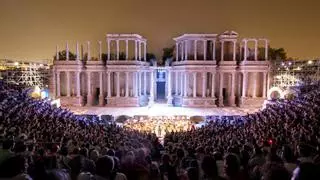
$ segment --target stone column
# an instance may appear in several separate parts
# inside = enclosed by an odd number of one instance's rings
[[[266,85],[267,81],[267,72],[263,72],[263,98],[266,98],[266,92],[267,88],[266,90],[267,87],[267,83]]]
[[[61,95],[60,86],[61,88],[60,83],[60,71],[57,71],[57,97],[60,97]]]
[[[175,95],[178,96],[179,94],[179,93],[178,90],[179,92],[178,87],[178,82],[179,72],[177,71],[175,71]]]
[[[117,79],[117,86],[116,93],[116,97],[120,97],[120,72],[117,71],[116,73]]]
[[[109,99],[111,96],[111,72],[107,72],[107,83],[108,93],[107,91],[108,94],[107,95]]]
[[[125,92],[125,97],[129,97],[129,72],[125,72],[126,81],[125,84],[126,86],[125,89],[126,87]]]
[[[92,99],[91,84],[91,72],[87,72],[87,105],[90,106],[92,105]]]
[[[90,46],[90,41],[87,41],[87,60],[89,61],[91,59]]]
[[[188,74],[186,71],[184,74],[184,97],[187,97],[188,81]]]
[[[80,59],[79,49],[79,45],[77,41],[76,46],[76,60],[79,61]]]
[[[143,95],[142,94],[142,72],[139,72],[139,96]]]
[[[99,57],[98,57],[101,62],[102,59],[102,42],[100,41],[98,41],[99,49]]]
[[[215,74],[216,73],[212,72],[212,77],[211,81],[212,81],[211,93],[211,97],[214,98],[215,98]]]
[[[257,74],[255,71],[253,74],[252,72],[253,78],[253,83],[252,81],[253,85],[253,92],[252,97],[255,98],[256,98],[256,94],[257,84]]]
[[[183,96],[183,72],[180,72],[180,96]]]
[[[154,101],[154,73],[153,69],[151,69],[150,76],[150,94],[149,101],[149,105],[153,105]]]
[[[138,59],[141,60],[141,41],[138,41],[139,47],[139,54],[138,57],[139,55]]]
[[[268,40],[265,40],[265,60],[268,60]]]
[[[254,57],[256,62],[258,59],[258,42],[259,41],[255,40],[255,50],[254,48],[255,52],[255,56]]]
[[[80,87],[81,89],[80,84],[80,73],[82,72],[76,72],[76,84],[77,92],[76,90],[77,94],[77,97],[80,97],[81,95]]]
[[[104,106],[104,95],[103,80],[103,72],[99,72],[100,84],[100,89],[99,100],[99,104],[100,106]]]
[[[244,61],[247,61],[247,42],[248,42],[245,38],[244,40]]]
[[[57,91],[56,93],[57,86],[56,75],[55,68],[53,68],[52,73],[53,87],[53,96],[56,97],[57,97]]]
[[[135,40],[135,60],[138,60],[138,42],[139,41]]]
[[[236,73],[232,72],[231,77],[231,93],[229,99],[229,105],[234,107],[235,105],[235,74]]]
[[[168,93],[167,100],[167,104],[171,105],[172,103],[172,87],[171,76],[171,72],[170,68],[167,72],[169,74],[167,76],[168,80],[168,84],[167,82],[168,86]]]
[[[224,61],[224,41],[221,41],[221,61]]]
[[[219,105],[218,103],[219,107],[223,107],[224,106],[223,99],[223,72],[220,72],[219,75]]]
[[[203,48],[204,53],[203,51],[204,55],[204,60],[208,59],[207,58],[207,40],[203,40],[203,44],[204,50]]]
[[[197,72],[193,72],[193,97],[196,98],[197,96],[196,92],[197,90],[197,85],[196,78]]]
[[[194,60],[197,60],[197,40],[194,40]]]
[[[129,49],[128,44],[128,40],[124,41],[126,42],[126,60],[128,60],[129,56]]]
[[[236,61],[236,41],[233,41],[233,61]]]
[[[139,93],[139,84],[138,80],[139,76],[138,78],[138,72],[134,72],[134,82],[135,92],[134,97],[138,97]]]
[[[188,40],[185,40],[185,60],[188,60]]]
[[[66,81],[67,93],[67,97],[70,97],[70,72],[68,71],[66,71],[66,75],[67,83]]]
[[[181,61],[184,60],[184,42],[182,40],[180,44],[181,44]]]
[[[59,55],[59,52],[58,45],[56,45],[56,60],[59,60],[60,59]]]
[[[248,73],[247,72],[243,72],[243,79],[242,94],[242,98],[246,98],[246,94],[247,84],[247,77]]]
[[[202,75],[202,97],[205,98],[206,96],[206,72],[203,72]]]
[[[107,56],[108,60],[112,60],[110,59],[111,57],[111,53],[110,55],[111,51],[110,52],[111,47],[110,44],[111,46],[111,40],[108,39],[107,42],[108,45],[107,50],[107,54],[108,52]]]
[[[69,58],[69,46],[67,41],[66,43],[66,59],[68,62]]]
[[[179,44],[180,43],[176,42],[176,61],[178,61],[179,55]]]
[[[147,61],[146,57],[147,59],[147,45],[145,41],[144,43],[144,61]]]
[[[119,60],[120,56],[119,58],[120,52],[120,46],[118,38],[116,41],[116,56],[117,58],[115,59]]]
[[[211,42],[213,42],[213,47],[212,60],[216,60],[216,40],[215,39]]]
[[[143,92],[146,97],[147,94],[147,71],[144,71],[144,92]]]

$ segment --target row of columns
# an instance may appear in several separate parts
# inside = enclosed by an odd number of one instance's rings
[[[189,56],[188,47],[188,43],[191,41],[195,42],[194,43],[193,51],[194,53],[194,60],[197,60],[197,51],[198,41],[202,41],[203,45],[203,50],[204,60],[207,60],[207,42],[212,40],[213,46],[212,52],[213,50],[212,60],[215,60],[216,58],[216,53],[215,55],[216,47],[216,39],[205,39],[201,40],[195,39],[193,40],[185,40],[176,42],[176,60],[188,60],[188,54]],[[180,59],[179,57],[179,53],[181,53]]]
[[[188,81],[189,77],[188,79],[189,74],[193,74],[193,88],[192,97],[196,98],[197,96],[197,73],[201,73],[199,72],[191,72],[189,73],[177,71],[173,71],[175,74],[175,94],[176,96],[180,96],[187,97],[187,89],[189,86]],[[242,72],[243,76],[242,85],[242,97],[246,98],[247,90],[248,72]],[[206,98],[207,82],[208,81],[207,76],[207,72],[201,72],[202,74],[202,93],[201,93],[203,98]],[[223,95],[223,80],[225,72],[219,72],[219,99],[224,96]],[[235,77],[236,73],[234,72],[232,73],[231,74],[231,80],[230,78],[231,86],[231,91],[230,93],[232,97],[232,99],[234,99],[235,93]],[[212,83],[211,90],[211,97],[215,99],[215,77],[216,73],[215,72],[211,72],[211,85]],[[263,72],[263,92],[262,97],[266,99],[267,81],[268,76],[267,72]],[[171,77],[171,73],[169,70],[168,75],[168,97],[172,97]],[[257,78],[253,78],[253,83],[252,81],[253,87],[253,98],[256,98],[257,80]],[[257,77],[255,72],[252,77]]]
[[[143,44],[144,53],[144,57],[143,55],[144,61],[146,61],[147,47],[146,41],[137,40],[133,40],[135,41],[135,60],[142,60],[142,46]],[[115,41],[116,41],[116,60],[119,60],[120,56],[120,40],[113,40]],[[90,41],[87,41],[87,60],[91,60],[91,56]],[[108,52],[107,56],[108,60],[111,60],[110,52],[111,50],[111,42],[112,40],[107,40],[108,48],[107,50]],[[103,42],[99,41],[98,42],[99,49],[98,60],[102,60],[102,43]],[[126,44],[126,60],[129,60],[129,40],[125,40]],[[80,60],[79,44],[77,41],[76,46],[76,60]],[[70,51],[68,41],[66,44],[66,59],[68,62],[69,58],[69,53]],[[57,44],[56,49],[56,60],[58,60],[60,59],[59,54],[59,48]]]
[[[143,58],[145,62],[146,60],[147,45],[146,41],[138,40],[134,40],[135,48],[134,52],[135,54],[135,60],[142,60],[142,46],[143,44],[144,53]],[[114,40],[108,39],[107,42],[108,60],[111,60],[111,55],[110,57],[111,51],[111,41],[115,41],[116,43],[116,60],[119,60],[120,56],[120,40],[118,39]],[[125,40],[124,40],[126,44],[126,60],[130,59],[129,58],[129,40],[127,39]]]
[[[203,43],[203,51],[204,59],[202,60],[207,60],[207,43],[208,41],[212,41],[213,45],[212,53],[212,60],[216,60],[216,39],[209,39],[201,40],[196,39],[192,40],[188,40],[178,41],[176,43],[176,61],[181,60],[188,60],[188,54],[189,56],[188,47],[188,43],[193,40],[194,48],[193,46],[194,56],[194,60],[197,60],[197,51],[198,41],[202,41]],[[244,45],[244,60],[246,61],[248,57],[247,53],[248,51],[248,47],[247,42],[251,41],[255,42],[254,53],[254,60],[258,60],[258,39],[243,39]],[[225,39],[220,41],[221,45],[221,61],[224,61],[224,48],[225,42],[232,42],[233,44],[233,51],[232,49],[233,55],[233,61],[237,60],[236,59],[236,45],[237,41],[236,39],[226,40]],[[265,41],[265,60],[268,60],[268,40],[266,39],[259,39]],[[179,57],[179,53],[181,53],[180,58]]]
[[[147,94],[147,73],[150,73],[150,97],[154,98],[154,76],[153,71],[143,71],[141,72],[132,72],[132,85],[133,85],[132,89],[134,93],[134,97],[142,96]],[[104,72],[100,71],[99,74],[99,85],[100,89],[99,100],[100,104],[102,105],[104,101]],[[55,91],[56,96],[61,96],[61,91],[60,86],[61,88],[60,70],[53,74],[54,82],[56,86]],[[87,88],[88,104],[92,104],[91,99],[92,95],[91,84],[91,80],[92,76],[90,75],[94,72],[90,71],[86,72],[87,78]],[[76,96],[81,98],[80,83],[80,71],[75,71],[76,79]],[[120,97],[120,71],[115,71],[116,81],[116,93],[115,97]],[[70,84],[70,75],[71,71],[65,71],[66,75],[66,83],[67,97],[71,97]],[[125,76],[125,97],[129,97],[129,83],[130,79],[129,72],[124,72]],[[112,97],[111,90],[111,72],[107,72],[107,96],[108,98]],[[142,83],[143,80],[143,85]]]

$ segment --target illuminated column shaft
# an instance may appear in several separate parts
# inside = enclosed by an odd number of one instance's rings
[[[253,74],[252,72],[253,78],[253,92],[252,97],[255,98],[256,98],[256,94],[257,84],[257,74],[255,71]]]
[[[183,96],[183,72],[180,72],[180,96]]]
[[[120,72],[116,72],[117,80],[117,88],[116,91],[117,89],[116,93],[116,97],[120,97]]]
[[[268,40],[265,40],[265,60],[268,60]]]
[[[90,47],[90,43],[88,40],[87,45],[87,60],[89,61],[91,58]]]
[[[255,50],[254,48],[255,52],[255,58],[254,56],[256,62],[258,59],[258,42],[259,41],[255,40]]]
[[[111,72],[107,72],[107,86],[108,90],[107,95],[110,99],[111,95]]]
[[[213,51],[212,60],[216,60],[216,40],[213,40]]]
[[[141,41],[138,41],[139,47],[139,55],[138,59],[141,60]]]
[[[128,40],[124,41],[126,42],[126,60],[128,60],[129,56],[129,51],[128,42],[129,44]]]
[[[267,74],[268,76],[267,72],[263,72],[263,98],[266,98],[267,84]]]
[[[81,95],[80,91],[81,93],[80,88],[80,72],[76,72],[76,79],[77,93],[77,97],[80,97]]]
[[[223,106],[223,76],[224,76],[223,72],[220,72],[219,83],[219,106]]]
[[[66,81],[67,91],[67,97],[70,97],[70,73],[68,70],[66,73],[67,83]]]
[[[154,73],[153,68],[150,73],[150,101],[153,102],[154,98],[153,100],[154,96]]]
[[[176,61],[178,61],[179,55],[179,43],[176,43]]]
[[[207,41],[205,40],[203,40],[203,49],[204,47],[203,51],[204,55],[204,60],[208,59],[207,58]]]
[[[172,91],[171,93],[172,89],[171,84],[172,86],[171,79],[171,70],[168,70],[168,99],[172,97]]]
[[[186,71],[184,74],[184,97],[187,97],[188,81],[188,74]]]
[[[111,50],[111,40],[108,39],[107,41],[108,47],[107,46],[107,51],[108,55],[107,53],[107,59],[110,60],[111,60],[111,56],[110,52],[111,54],[110,48]]]
[[[144,94],[146,97],[147,93],[147,71],[144,71]]]
[[[143,95],[142,94],[142,72],[139,72],[139,96]]]
[[[224,41],[221,41],[221,61],[224,61]]]
[[[247,74],[248,76],[247,72],[243,72],[243,81],[242,92],[242,96],[243,98],[246,97],[247,82]]]
[[[125,89],[126,87],[125,92],[125,97],[129,97],[129,72],[125,72],[125,76],[126,80],[125,85],[126,85]]]
[[[77,41],[76,46],[76,60],[80,60],[79,47],[79,43]]]
[[[175,71],[175,95],[177,96],[179,93],[178,86],[178,82],[179,72],[177,71]]]
[[[138,72],[133,72],[133,77],[134,75],[133,79],[134,93],[134,97],[138,97],[138,87],[139,89],[138,83],[139,85],[138,80]]]
[[[184,42],[185,46],[185,60],[188,60],[188,40],[185,40],[185,44]]]
[[[244,40],[244,61],[247,61],[247,40]]]
[[[196,93],[197,87],[196,82],[197,84],[196,80],[197,72],[193,72],[193,97],[196,98]]]
[[[99,100],[99,104],[100,106],[104,106],[104,95],[103,80],[103,74],[104,76],[103,72],[99,72],[100,84],[100,89]]]
[[[135,40],[135,60],[138,60],[138,42],[139,41]]]
[[[194,60],[197,60],[197,40],[194,40]]]
[[[53,86],[54,84],[53,92],[53,96],[56,97],[57,95],[56,89],[57,89],[56,75],[55,69],[53,69],[53,74],[52,72],[53,76],[52,79],[53,77]]]
[[[147,61],[147,45],[145,41],[144,44],[144,61]]]
[[[119,40],[116,40],[116,52],[117,54],[116,55],[118,61],[120,57],[119,58],[120,51],[120,47]]]
[[[57,96],[60,97],[61,96],[60,85],[60,71],[57,71]]]
[[[236,61],[236,41],[233,41],[233,61]]]
[[[203,72],[202,75],[202,97],[205,98],[206,96],[206,72]]]
[[[60,59],[59,55],[59,52],[58,45],[56,45],[56,60],[59,60]]]
[[[99,49],[99,59],[101,62],[102,58],[102,42],[100,41],[98,41]]]
[[[91,92],[91,72],[87,72],[87,78],[88,76],[87,81],[88,79],[87,84],[88,97],[89,95],[90,97],[92,93]]]
[[[212,73],[212,77],[211,82],[212,80],[211,84],[212,83],[211,93],[211,97],[214,98],[215,98],[215,73]]]
[[[66,59],[68,62],[69,58],[69,46],[67,41],[66,43]]]
[[[180,45],[181,49],[181,58],[180,59],[181,61],[184,60],[184,44],[183,40],[180,44],[182,45]]]

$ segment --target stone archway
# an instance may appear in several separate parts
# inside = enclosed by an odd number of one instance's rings
[[[283,98],[283,90],[281,88],[277,87],[272,87],[272,88],[268,90],[268,100]]]

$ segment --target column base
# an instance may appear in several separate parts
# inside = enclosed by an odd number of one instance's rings
[[[167,103],[169,106],[172,105],[173,101],[173,97],[172,96],[168,96],[167,99]]]
[[[99,106],[104,106],[105,104],[105,100],[104,96],[99,96]]]
[[[90,106],[92,106],[93,102],[93,96],[91,95],[87,95],[87,104],[85,105]]]
[[[229,106],[234,107],[236,107],[235,100],[235,96],[229,96]]]
[[[84,97],[82,96],[77,96],[79,105],[82,106],[84,106],[85,102],[84,101]]]
[[[149,99],[148,106],[152,106],[154,103],[154,96],[150,96]]]
[[[218,103],[219,108],[220,107],[224,107],[223,98],[223,96],[219,96]]]

